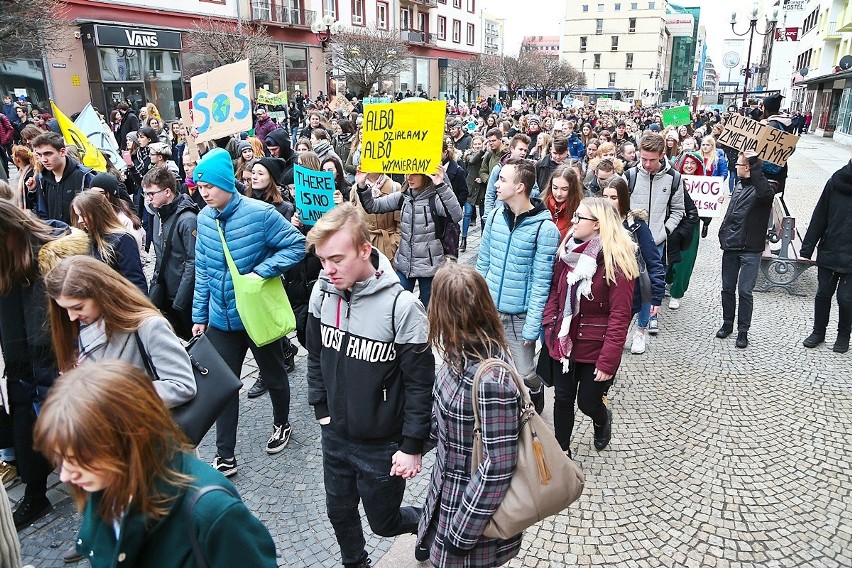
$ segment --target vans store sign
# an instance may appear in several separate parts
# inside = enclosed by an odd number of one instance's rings
[[[96,25],[95,28],[98,46],[103,46],[125,48],[134,48],[168,50],[181,50],[181,34],[176,32],[157,30],[146,30],[116,26]]]

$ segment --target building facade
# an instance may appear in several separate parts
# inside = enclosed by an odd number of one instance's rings
[[[685,101],[689,100],[697,80],[696,59],[700,14],[700,8],[694,7],[684,7],[669,2],[666,9],[666,28],[672,37],[670,55],[667,60],[668,78],[662,101]]]
[[[492,15],[483,10],[481,13],[483,41],[482,42],[482,53],[486,55],[498,56],[503,54],[504,48],[504,36],[505,20]]]
[[[614,0],[581,0],[581,4],[568,3],[566,7],[564,32],[561,43],[560,57],[586,73],[587,89],[614,88],[622,90],[627,99],[639,99],[648,106],[658,101],[664,68],[663,60],[668,40],[664,23],[666,2],[662,0],[644,0],[637,2]]]

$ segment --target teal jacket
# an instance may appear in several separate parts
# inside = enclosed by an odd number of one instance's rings
[[[166,490],[176,495],[169,514],[156,522],[147,522],[141,514],[130,512],[122,518],[118,540],[112,524],[104,521],[97,511],[102,493],[94,493],[88,499],[83,514],[83,519],[76,543],[76,550],[87,559],[93,568],[148,567],[155,568],[196,568],[189,533],[191,529],[196,531],[198,541],[210,568],[244,566],[276,568],[275,545],[269,532],[236,495],[233,485],[222,475],[209,465],[186,453],[177,455],[172,467],[195,478],[189,487]],[[221,485],[231,492],[211,491],[199,498],[193,510],[191,526],[187,521],[186,498],[201,488],[210,485]]]

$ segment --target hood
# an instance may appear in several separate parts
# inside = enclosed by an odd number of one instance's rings
[[[266,139],[272,139],[280,149],[281,155],[280,157],[288,160],[294,155],[286,129],[282,128],[278,128],[273,130],[267,135]]]
[[[852,196],[852,159],[847,164],[834,173],[831,178],[833,189],[839,193]]]
[[[662,165],[660,171],[653,175],[656,177],[665,174],[671,169],[671,166],[667,160],[664,155],[661,159]],[[639,171],[647,175],[651,175],[647,171],[643,166],[640,161],[639,167]]]
[[[170,203],[159,208],[160,217],[164,220],[169,218],[173,215],[189,209],[195,210],[196,214],[199,210],[199,208],[189,195],[181,193],[177,195],[175,199]]]
[[[371,261],[375,270],[369,279],[362,281],[356,282],[351,291],[351,296],[368,296],[374,294],[383,289],[391,287],[399,283],[399,279],[389,259],[376,248],[373,247],[371,253]],[[320,289],[324,292],[342,297],[343,293],[335,288],[323,269],[321,271],[318,278],[320,283]]]
[[[71,228],[71,233],[53,241],[44,244],[39,251],[38,256],[38,262],[40,274],[45,275],[63,259],[67,257],[78,255],[88,255],[90,251],[91,242],[88,234],[76,228]]]
[[[776,121],[782,124],[787,128],[791,127],[792,118],[789,114],[785,113],[781,113],[779,114],[771,115],[766,119],[760,122],[765,123],[772,121]]]
[[[629,212],[628,219],[632,216],[635,220],[641,220],[647,222],[649,218],[649,215],[647,211],[643,209],[633,209]]]
[[[694,160],[698,166],[698,170],[692,175],[701,176],[707,175],[703,157],[698,152],[688,151],[680,155],[675,162],[675,169],[685,175],[683,171],[683,165],[687,158]]]

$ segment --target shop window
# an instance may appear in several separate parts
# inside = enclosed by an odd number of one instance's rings
[[[101,76],[103,81],[142,81],[140,57],[140,52],[137,50],[121,48],[99,48]]]

